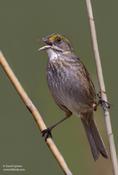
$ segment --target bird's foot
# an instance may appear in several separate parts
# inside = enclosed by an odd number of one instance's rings
[[[42,133],[42,137],[46,138],[45,139],[46,142],[47,138],[50,138],[48,137],[52,138],[52,134],[51,131],[53,129],[49,128],[46,128],[48,129],[44,129],[41,133]]]
[[[102,99],[100,91],[97,95],[99,99],[98,105],[99,104],[104,108],[102,109],[107,109],[105,108],[110,109],[110,103]]]
[[[102,107],[103,105],[103,108],[107,108],[110,109],[110,103],[101,99],[100,101],[99,99],[99,103],[101,104]]]

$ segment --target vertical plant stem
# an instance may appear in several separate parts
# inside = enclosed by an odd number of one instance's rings
[[[96,65],[98,80],[101,94],[102,100],[106,101],[107,103],[107,97],[106,93],[104,80],[103,76],[101,63],[99,51],[98,46],[96,31],[95,26],[93,14],[91,0],[86,0],[86,4],[88,16],[90,26],[91,36],[93,48],[94,54]],[[109,141],[110,151],[111,156],[112,164],[114,175],[118,175],[118,165],[116,151],[114,140],[114,138],[112,130],[110,118],[110,114],[108,109],[107,107],[103,107],[104,114],[105,120],[106,129]]]
[[[47,128],[44,122],[42,117],[37,109],[21,85],[16,76],[9,65],[4,56],[1,51],[0,54],[0,64],[2,67],[4,71],[10,80],[17,92],[28,109],[32,115],[38,126],[38,127],[41,131]],[[55,144],[51,138],[48,138],[46,141],[47,144],[50,150],[56,159],[62,170],[63,170],[64,174],[68,175],[72,175],[72,174],[67,165],[63,157],[59,151]]]

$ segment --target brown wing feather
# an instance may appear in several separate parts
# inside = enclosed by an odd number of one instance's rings
[[[88,87],[89,90],[89,93],[94,97],[96,98],[96,94],[95,87],[92,81],[88,72],[86,68],[82,62],[82,61],[79,60],[81,65],[82,73],[83,75],[84,73],[84,78],[87,79],[89,86],[88,84],[89,89]]]

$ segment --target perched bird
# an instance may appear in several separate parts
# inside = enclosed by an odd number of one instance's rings
[[[93,111],[96,110],[97,104],[96,94],[94,86],[87,70],[82,62],[79,57],[77,57],[73,52],[73,48],[72,50],[71,44],[67,38],[59,34],[52,34],[43,38],[43,41],[46,45],[40,48],[39,50],[44,50],[46,51],[48,55],[47,74],[47,79],[49,88],[52,95],[56,103],[60,108],[60,109],[64,111],[66,117],[58,122],[54,125],[43,131],[42,133],[46,140],[50,135],[51,137],[51,130],[55,127],[60,123],[71,116],[73,114],[80,117],[81,120],[85,129],[86,134],[90,145],[91,150],[94,160],[98,160],[100,153],[104,158],[108,158],[108,154],[105,147],[101,137],[95,123],[93,116]]]

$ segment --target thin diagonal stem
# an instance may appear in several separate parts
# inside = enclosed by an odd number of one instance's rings
[[[90,28],[91,34],[92,43],[93,47],[94,54],[96,65],[98,79],[101,95],[103,101],[107,102],[107,97],[106,93],[104,80],[102,70],[101,62],[98,46],[96,31],[95,26],[93,14],[91,0],[86,0],[86,4],[88,16]],[[109,141],[110,151],[112,163],[113,171],[114,171],[114,175],[118,175],[118,165],[116,151],[114,140],[114,138],[112,130],[110,118],[110,114],[108,109],[107,107],[105,108],[103,107],[104,114],[105,120],[106,129]]]
[[[35,106],[32,102],[18,80],[16,76],[10,67],[3,54],[2,53],[1,51],[0,53],[0,64],[13,85],[19,95],[24,103],[31,113],[33,117],[36,122],[36,123],[41,131],[47,128],[39,112]],[[63,157],[59,151],[55,144],[51,138],[48,138],[46,141],[47,144],[49,148],[53,154],[63,171],[66,175],[72,175],[72,174],[67,165]]]

